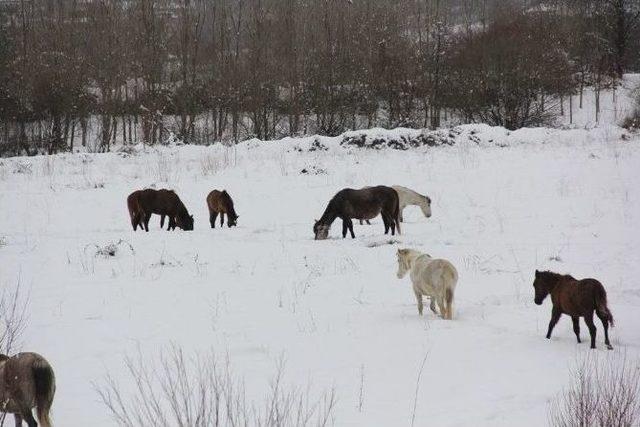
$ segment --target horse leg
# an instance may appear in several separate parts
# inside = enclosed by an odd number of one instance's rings
[[[577,316],[572,316],[573,328],[575,334],[577,338],[577,342],[580,343],[581,343],[580,334],[579,317]]]
[[[596,347],[595,343],[596,341],[596,334],[597,330],[595,325],[593,321],[593,312],[590,313],[584,316],[585,320],[585,322],[587,325],[590,333],[591,341],[591,349],[595,349]]]
[[[224,223],[224,212],[221,212],[220,215],[220,224],[221,228],[223,227]]]
[[[414,291],[416,298],[418,306],[418,311],[420,316],[424,315],[423,314],[423,298],[421,293],[417,291]],[[433,301],[432,304],[433,306]]]
[[[15,413],[14,416],[15,422],[15,426],[18,427],[22,427],[22,423],[23,419],[21,415],[17,413]]]
[[[435,297],[430,297],[430,308],[431,310],[434,314],[438,315],[438,313],[436,309],[436,302],[434,298]]]
[[[553,329],[557,323],[561,315],[561,310],[553,306],[551,319],[549,323],[548,330],[546,337],[547,339],[551,339],[551,334]]]
[[[369,220],[365,220],[367,225],[371,225],[370,221]]]
[[[151,216],[151,214],[145,214],[144,221],[144,227],[146,232],[150,231],[148,226]]]
[[[24,412],[23,413],[23,417],[26,422],[28,426],[29,427],[37,427],[38,425],[30,409],[28,411]]]
[[[389,221],[387,217],[384,213],[381,213],[382,218],[384,226],[385,231],[384,234],[387,235],[390,227],[389,224]]]
[[[134,232],[135,230],[136,232],[139,221],[139,216],[136,214],[135,214],[131,216],[131,222]]]
[[[440,316],[444,319],[447,319],[448,317],[444,296],[439,295],[437,298],[437,302],[438,308],[440,312]]]
[[[164,226],[165,216],[163,213],[161,216],[160,223],[162,229]]]
[[[605,344],[607,347],[607,349],[612,350],[613,348],[610,343],[609,339],[608,334],[609,319],[606,313],[603,313],[597,310],[596,309],[596,314],[600,319],[603,325],[605,337]]]
[[[347,221],[345,220],[343,220],[342,225],[342,233],[343,239],[346,238],[347,233],[348,229]]]
[[[214,212],[210,212],[210,222],[211,228],[215,228],[215,222],[217,218],[218,212],[212,211]]]
[[[404,222],[403,215],[403,211],[404,207],[400,207],[399,210],[399,218],[400,222]]]
[[[353,224],[351,220],[352,219],[347,219],[347,225],[350,232],[352,238],[355,238],[355,236],[353,228]]]

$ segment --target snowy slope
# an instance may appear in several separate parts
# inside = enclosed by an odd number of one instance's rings
[[[338,400],[334,425],[410,425],[419,368],[426,355],[417,401],[415,424],[444,426],[515,425],[545,425],[549,401],[568,383],[568,369],[589,351],[587,343],[576,345],[569,318],[562,318],[551,342],[543,338],[550,315],[550,300],[541,307],[533,305],[532,275],[536,268],[599,278],[606,286],[617,327],[611,331],[613,347],[633,358],[639,357],[640,245],[637,229],[640,218],[640,140],[615,127],[580,130],[525,129],[514,132],[486,126],[462,126],[453,146],[371,150],[339,146],[340,138],[319,138],[324,149],[310,151],[314,138],[265,143],[251,141],[235,146],[138,148],[135,152],[0,159],[0,285],[13,288],[18,280],[29,295],[29,321],[21,349],[38,351],[49,359],[56,370],[58,389],[52,416],[58,426],[114,425],[93,388],[108,372],[127,385],[123,358],[140,353],[151,358],[174,343],[191,354],[210,351],[228,358],[252,399],[261,400],[279,358],[285,357],[287,382],[300,386],[311,384],[315,393],[334,387]],[[431,196],[433,216],[426,220],[418,208],[407,208],[402,237],[384,238],[380,218],[370,226],[355,226],[356,240],[339,238],[340,222],[334,224],[329,241],[314,241],[311,227],[335,192],[343,188],[376,184],[401,184]],[[398,247],[410,247],[452,260],[460,272],[453,321],[443,321],[429,313],[419,318],[408,279],[397,280],[395,254]],[[148,186],[174,188],[195,217],[195,232],[162,232],[157,216],[149,233],[131,231],[125,200],[130,191]],[[238,228],[210,230],[204,197],[214,188],[229,190],[240,216]],[[366,138],[402,136],[417,130],[368,130]],[[96,248],[123,239],[114,257],[96,255]],[[600,324],[597,355],[611,357],[602,344]]]

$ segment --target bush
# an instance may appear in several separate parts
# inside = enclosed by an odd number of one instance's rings
[[[231,426],[324,426],[333,422],[333,413],[336,400],[333,390],[325,393],[318,399],[312,399],[309,389],[286,388],[283,383],[284,363],[280,361],[262,406],[247,401],[243,382],[231,373],[229,360],[221,367],[213,354],[187,360],[180,348],[174,347],[156,361],[150,361],[140,355],[135,359],[127,358],[126,362],[129,378],[135,386],[132,392],[126,394],[113,377],[107,376],[105,384],[96,386],[100,398],[117,424],[124,427],[145,426],[169,427],[177,425],[195,427]]]
[[[571,374],[572,382],[568,389],[565,389],[552,405],[549,416],[550,425],[560,427],[620,426],[623,427],[640,425],[640,365],[636,363],[629,364],[625,356],[613,356],[601,361],[589,358],[584,359]]]

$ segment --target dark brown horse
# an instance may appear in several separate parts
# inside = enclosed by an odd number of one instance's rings
[[[211,228],[215,228],[215,222],[218,214],[220,214],[220,222],[221,228],[224,224],[224,214],[226,214],[228,218],[228,227],[236,226],[238,216],[235,211],[233,201],[225,189],[221,192],[217,190],[213,190],[208,195],[206,199],[209,211]]]
[[[193,216],[189,214],[186,208],[180,199],[174,191],[163,189],[159,190],[149,189],[135,191],[127,197],[127,203],[133,229],[135,232],[138,226],[148,232],[149,231],[148,224],[152,214],[156,214],[161,215],[161,227],[165,226],[164,225],[165,216],[169,218],[169,222],[167,230],[174,230],[177,226],[184,230],[193,230],[194,221]]]
[[[343,223],[342,231],[343,239],[350,232],[352,238],[355,238],[351,219],[369,220],[381,213],[386,235],[390,229],[393,236],[397,227],[400,235],[399,206],[399,200],[397,192],[392,187],[382,186],[368,187],[359,190],[347,188],[340,191],[331,199],[320,220],[316,221],[313,228],[316,240],[327,239],[331,225],[336,218],[341,218]]]
[[[562,314],[571,316],[573,323],[573,328],[579,344],[581,342],[580,337],[579,318],[583,316],[590,333],[592,349],[596,348],[595,344],[596,334],[596,327],[593,320],[594,311],[603,323],[605,338],[605,344],[608,349],[613,349],[609,341],[608,332],[609,323],[613,326],[613,317],[607,305],[607,299],[606,292],[602,284],[597,280],[590,278],[578,280],[569,275],[562,275],[548,271],[540,272],[536,270],[534,283],[535,295],[534,302],[539,306],[550,293],[553,305],[551,318],[546,338],[550,340],[552,331]]]
[[[36,427],[38,424],[32,414],[32,409],[36,407],[38,421],[42,427],[51,427],[49,415],[55,392],[55,377],[51,365],[39,354],[25,352],[9,357],[0,353],[0,413],[13,413],[16,427],[22,426],[22,420],[26,421],[29,427]]]

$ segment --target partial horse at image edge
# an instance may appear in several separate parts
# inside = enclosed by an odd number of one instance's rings
[[[30,427],[34,427],[38,425],[32,413],[32,408],[36,408],[37,417],[41,427],[52,427],[49,415],[56,389],[54,372],[49,362],[37,353],[23,352],[10,357],[0,353],[0,402],[3,406],[0,411],[14,414],[16,427],[21,427],[23,419]]]

